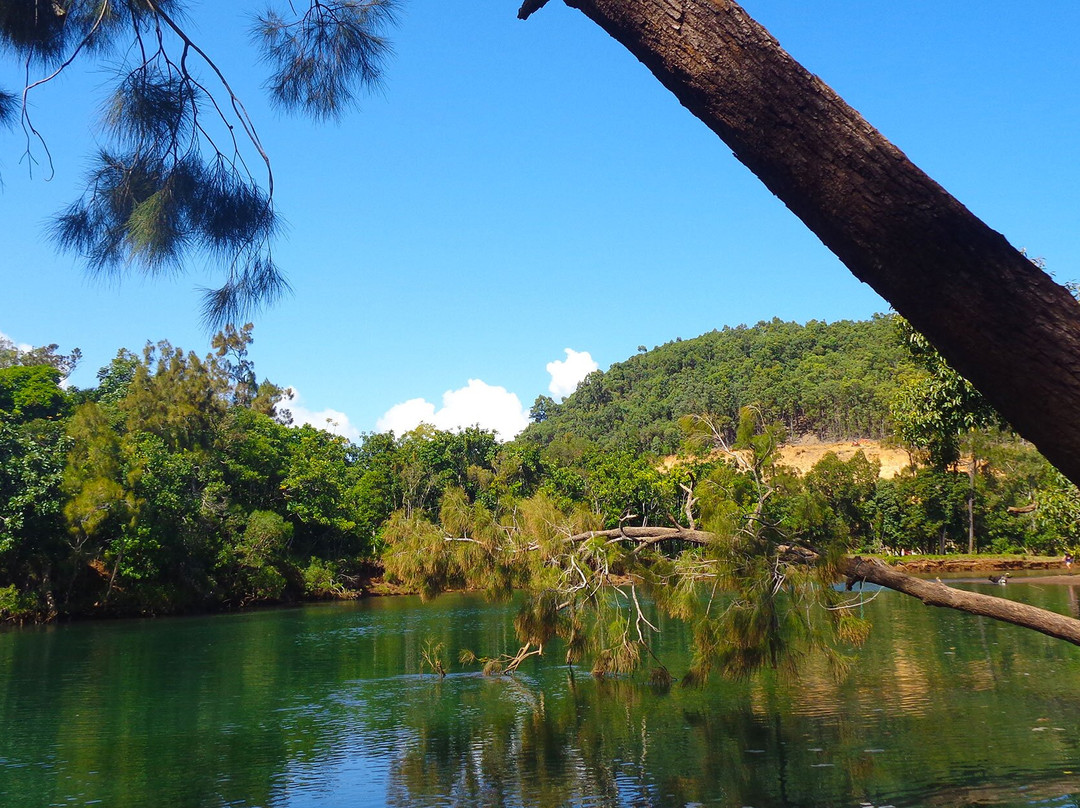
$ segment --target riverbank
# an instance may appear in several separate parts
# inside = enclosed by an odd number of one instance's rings
[[[901,571],[912,574],[967,573],[982,573],[1027,570],[1059,570],[1063,573],[1068,573],[1062,557],[999,555],[931,555],[907,556],[876,556],[884,562]],[[1074,565],[1073,571],[1080,572],[1080,568]]]
[[[177,616],[234,612],[285,606],[295,606],[308,602],[342,601],[373,597],[388,597],[419,594],[416,590],[386,580],[380,565],[370,564],[365,573],[352,579],[352,586],[326,591],[319,596],[230,606],[222,604],[160,612],[128,611],[118,608],[97,608],[65,614],[39,614],[31,612],[15,617],[0,613],[0,627],[72,621]],[[1071,584],[1073,575],[1080,583],[1080,564],[1067,570],[1061,557],[1047,557],[1004,555],[954,555],[938,556],[924,555],[920,556],[872,556],[899,570],[913,575],[970,574],[975,575],[1010,571],[1053,571],[1059,574],[1045,580],[1052,583]]]

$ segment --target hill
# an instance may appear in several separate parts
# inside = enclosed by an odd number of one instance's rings
[[[915,370],[890,315],[878,315],[867,321],[808,322],[804,325],[775,319],[750,326],[726,327],[689,340],[675,340],[589,375],[561,405],[541,396],[533,407],[534,421],[520,439],[544,445],[565,437],[590,440],[605,449],[618,449],[663,455],[677,451],[681,438],[677,419],[688,414],[710,414],[735,427],[741,407],[758,405],[765,420],[782,422],[793,440],[808,435],[822,441],[885,437],[888,433],[888,403],[900,378]]]

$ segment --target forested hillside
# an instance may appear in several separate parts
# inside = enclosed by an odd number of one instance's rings
[[[752,326],[725,327],[693,339],[675,341],[638,354],[586,378],[574,393],[560,404],[542,396],[533,407],[533,422],[522,439],[545,445],[564,435],[590,439],[601,447],[664,454],[676,452],[682,439],[677,419],[689,414],[710,414],[727,425],[733,437],[741,408],[751,404],[759,408],[761,420],[781,423],[790,437],[810,433],[822,439],[886,436],[889,430],[889,406],[901,380],[916,370],[890,316],[879,315],[868,321],[809,322],[804,325],[775,319]]]

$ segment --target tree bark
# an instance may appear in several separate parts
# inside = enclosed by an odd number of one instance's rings
[[[974,445],[972,445],[972,454],[969,466],[968,474],[969,478],[969,486],[967,500],[968,522],[968,554],[973,554],[975,551],[975,528],[974,509],[976,469],[976,455]]]
[[[957,589],[938,582],[923,580],[889,567],[879,560],[850,557],[844,561],[844,571],[851,579],[867,581],[918,598],[927,605],[950,608],[1028,628],[1080,646],[1080,620],[1036,607],[998,597]]]
[[[564,0],[566,5],[580,10],[641,60],[684,106],[711,128],[756,175],[863,281],[871,285],[938,348],[951,364],[984,394],[1010,423],[1071,480],[1080,484],[1080,308],[1070,294],[928,177],[825,84],[790,57],[764,28],[732,0]],[[545,4],[534,0],[520,10],[523,17]]]

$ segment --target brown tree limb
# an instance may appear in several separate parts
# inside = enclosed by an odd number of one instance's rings
[[[763,27],[731,0],[563,0],[578,9],[631,51],[693,114],[703,121],[856,275],[883,296],[988,398],[1007,420],[1073,482],[1080,482],[1080,310],[1069,293],[926,175],[823,82],[796,62]],[[523,13],[537,2],[526,2]]]
[[[640,545],[647,545],[669,540],[704,546],[714,539],[714,534],[708,532],[679,527],[622,527],[606,530],[587,531],[569,537],[568,541],[575,543],[580,543],[593,538],[602,538],[627,539],[636,541]]]
[[[526,20],[535,12],[544,6],[549,0],[525,0],[522,4],[518,12],[518,18],[522,20]]]
[[[1051,611],[993,596],[957,589],[938,582],[927,581],[896,570],[875,559],[868,559],[856,556],[846,558],[842,567],[844,573],[854,579],[867,581],[917,598],[927,605],[954,609],[1031,629],[1080,646],[1080,621]]]
[[[1034,512],[1038,507],[1037,503],[1033,502],[1025,506],[1015,507],[1017,506],[1011,506],[1007,508],[1007,512],[1012,515],[1020,515]]]

